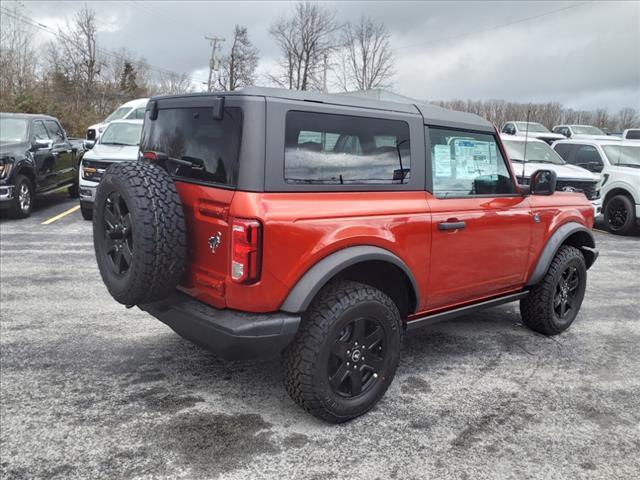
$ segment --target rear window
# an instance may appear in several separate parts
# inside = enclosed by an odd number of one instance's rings
[[[292,184],[336,184],[340,185],[377,184],[398,184],[407,183],[410,175],[410,150],[409,127],[407,123],[402,121],[298,111],[289,111],[286,117],[285,152],[285,182]]]
[[[179,165],[175,163],[168,163],[169,171],[174,177],[188,180],[232,187],[237,186],[239,153],[242,127],[242,110],[237,107],[225,107],[223,119],[219,120],[213,119],[212,107],[198,107],[196,108],[160,109],[156,120],[145,120],[141,143],[141,151],[152,151],[164,153],[170,157],[193,162],[193,166]]]

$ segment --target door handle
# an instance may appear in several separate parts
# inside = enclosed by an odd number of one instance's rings
[[[438,229],[441,230],[457,230],[462,229],[466,227],[466,222],[462,221],[456,221],[452,222],[442,222],[438,224]]]

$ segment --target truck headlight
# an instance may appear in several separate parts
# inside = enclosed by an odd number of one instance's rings
[[[3,163],[5,164],[0,164],[0,179],[3,179],[8,177],[12,167],[12,163]]]

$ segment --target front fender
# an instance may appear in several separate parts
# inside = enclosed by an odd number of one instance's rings
[[[526,285],[531,286],[540,282],[548,270],[559,248],[572,236],[577,235],[576,240],[570,243],[574,246],[583,250],[587,261],[587,269],[591,266],[598,256],[598,252],[596,249],[595,238],[593,234],[589,229],[577,222],[568,222],[556,229],[545,245],[537,262],[534,270]]]
[[[349,266],[366,261],[378,260],[390,263],[401,269],[409,278],[413,287],[416,299],[420,299],[417,283],[410,269],[401,259],[391,252],[382,248],[373,246],[353,246],[336,251],[319,261],[304,274],[290,292],[279,310],[291,313],[298,313],[306,310],[315,296],[326,283],[337,274]]]

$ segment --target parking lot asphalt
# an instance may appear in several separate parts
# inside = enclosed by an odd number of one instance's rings
[[[306,414],[291,401],[284,390],[279,359],[250,362],[224,362],[176,335],[167,327],[138,309],[127,310],[109,297],[95,265],[90,226],[77,211],[44,226],[41,222],[76,205],[62,195],[46,198],[31,218],[18,221],[0,220],[0,475],[3,479],[142,478],[306,479],[583,478],[638,478],[640,466],[640,239],[596,233],[601,256],[590,272],[585,301],[577,321],[568,332],[551,339],[534,333],[523,326],[515,303],[428,328],[405,338],[400,368],[385,398],[368,414],[345,425],[329,426]]]

